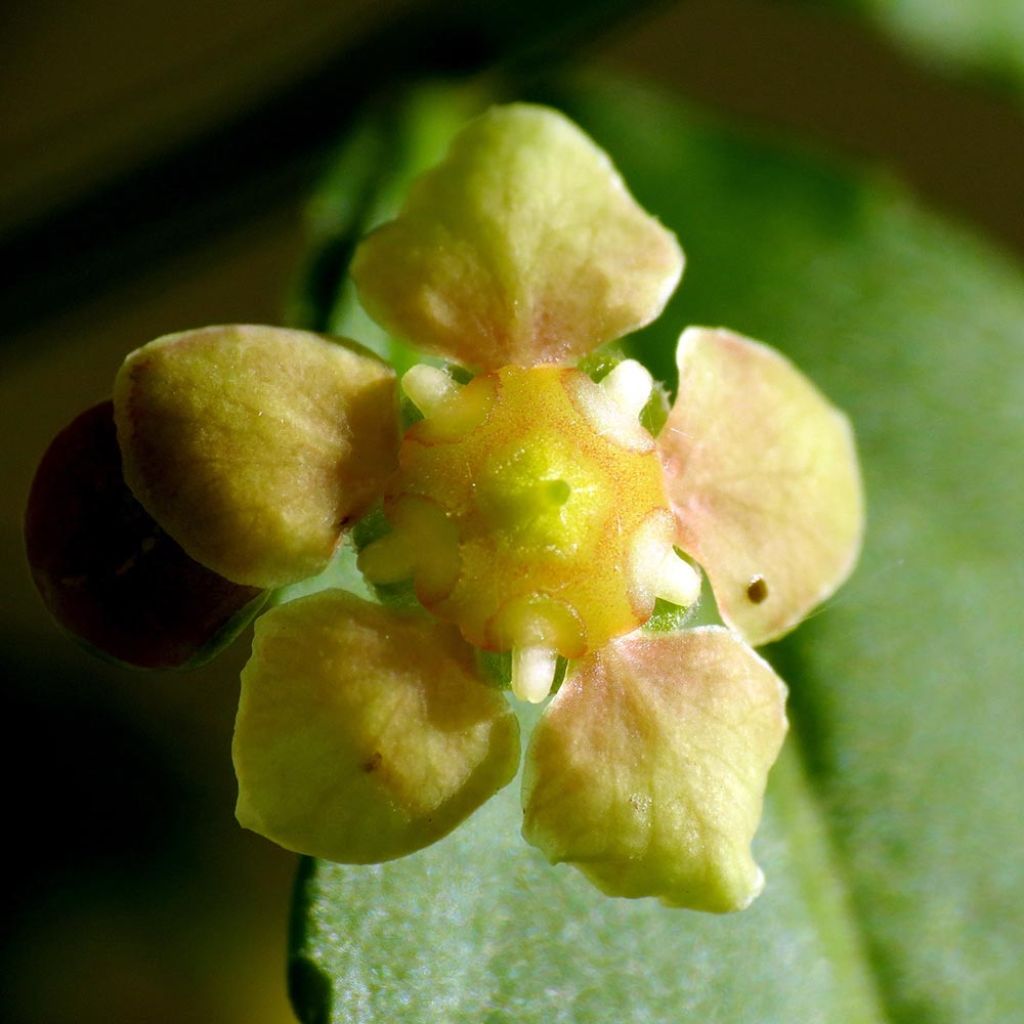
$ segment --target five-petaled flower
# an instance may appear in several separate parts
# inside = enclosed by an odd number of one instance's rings
[[[570,122],[550,109],[520,105],[493,109],[460,132],[443,162],[416,182],[400,215],[364,239],[351,268],[365,309],[391,333],[461,367],[460,373],[422,363],[404,375],[401,386],[422,417],[401,434],[397,383],[390,367],[352,342],[268,327],[215,327],[161,338],[131,353],[117,377],[112,412],[92,416],[123,467],[124,500],[142,522],[111,579],[114,590],[165,547],[236,594],[208,616],[211,631],[260,593],[316,575],[330,562],[346,529],[376,507],[373,530],[364,530],[358,566],[382,596],[411,583],[415,609],[330,589],[278,605],[257,620],[252,658],[245,669],[233,748],[241,823],[291,849],[349,863],[375,862],[408,854],[442,837],[515,776],[520,758],[518,722],[501,687],[486,677],[478,651],[508,652],[513,696],[540,703],[565,674],[529,741],[523,786],[524,836],[554,861],[571,862],[609,895],[660,897],[666,904],[721,911],[747,906],[763,880],[750,852],[768,774],[786,733],[785,686],[750,646],[785,634],[849,575],[860,543],[863,499],[849,424],[796,369],[771,349],[723,330],[687,329],[678,345],[679,393],[655,438],[644,426],[661,395],[640,363],[623,359],[596,380],[572,364],[659,316],[682,273],[683,255],[673,235],[636,205],[605,155]],[[29,552],[41,587],[59,616],[89,589],[89,573],[71,573],[54,524],[38,526],[56,485],[44,459],[30,508]],[[724,626],[646,629],[658,599],[684,609],[697,604],[702,580],[694,562],[707,574]],[[53,465],[83,456],[66,438]],[[98,644],[102,637],[68,613],[63,619]]]

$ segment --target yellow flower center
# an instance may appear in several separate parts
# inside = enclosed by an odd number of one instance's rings
[[[645,622],[653,610],[660,564],[671,554],[673,523],[664,492],[662,469],[649,434],[638,424],[637,413],[579,371],[546,366],[529,368],[509,367],[477,377],[461,390],[434,370],[429,395],[418,397],[427,417],[407,431],[399,455],[400,470],[385,500],[385,512],[394,532],[364,550],[360,565],[372,581],[385,582],[413,575],[419,600],[438,617],[457,624],[468,641],[486,650],[545,651],[575,659]]]

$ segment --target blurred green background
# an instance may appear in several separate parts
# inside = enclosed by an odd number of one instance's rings
[[[285,934],[295,858],[234,826],[230,738],[246,638],[214,665],[187,675],[139,675],[95,661],[58,633],[34,593],[22,555],[21,514],[32,471],[51,436],[80,409],[107,396],[114,371],[126,351],[167,331],[214,322],[278,322],[302,253],[304,200],[332,146],[364,99],[390,86],[404,69],[471,72],[512,60],[526,77],[568,58],[646,79],[746,124],[756,136],[786,138],[894,171],[930,203],[1024,256],[1024,125],[1013,61],[986,61],[984,49],[947,45],[969,33],[952,20],[937,46],[913,37],[905,50],[881,20],[865,20],[851,6],[722,0],[647,5],[567,4],[556,14],[526,3],[513,14],[484,3],[474,12],[413,0],[231,3],[11,0],[0,15],[0,245],[7,257],[1,290],[2,558],[9,570],[0,619],[9,864],[0,970],[4,1019],[21,1022],[185,1022],[267,1024],[292,1020],[284,987]],[[1019,26],[1020,4],[1009,3],[1006,26]]]

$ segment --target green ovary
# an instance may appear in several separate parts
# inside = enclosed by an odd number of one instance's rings
[[[515,443],[499,451],[484,464],[476,481],[475,504],[479,522],[465,522],[467,540],[472,535],[488,538],[488,542],[528,559],[544,552],[563,559],[578,550],[594,527],[600,511],[602,495],[590,476],[564,457],[566,453],[549,438],[535,438],[526,446]]]
[[[478,377],[407,432],[400,450],[400,469],[384,505],[394,533],[363,551],[362,568],[375,583],[412,575],[420,601],[440,618],[456,623],[469,642],[492,651],[539,645],[574,659],[643,623],[651,613],[655,596],[644,579],[643,540],[655,533],[667,540],[671,529],[660,464],[651,444],[626,444],[611,437],[594,408],[609,410],[595,399],[600,388],[579,371],[550,367],[508,368]]]

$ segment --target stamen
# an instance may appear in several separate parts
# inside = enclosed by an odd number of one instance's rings
[[[656,568],[653,588],[656,596],[679,606],[687,608],[694,604],[700,595],[701,585],[701,575],[687,562],[680,558],[671,547],[665,554]]]
[[[652,392],[654,382],[647,370],[634,360],[626,360],[619,364],[604,378],[596,384],[583,374],[568,379],[567,388],[578,409],[600,435],[630,451],[645,452],[653,450],[654,440],[638,419]]]
[[[534,646],[512,648],[511,686],[514,694],[520,699],[535,704],[539,703],[547,697],[553,685],[557,659],[556,652],[550,648]]]
[[[653,386],[653,377],[637,360],[627,359],[617,365],[601,380],[600,385],[608,397],[612,399],[625,415],[637,419],[650,399]]]
[[[403,375],[401,383],[404,392],[425,417],[430,417],[448,402],[460,389],[460,385],[444,370],[425,364],[416,364]]]
[[[586,652],[581,619],[575,608],[563,601],[541,594],[529,594],[516,596],[506,603],[488,626],[488,644],[498,649],[511,649],[516,657],[515,652],[548,651],[572,658],[579,658]]]
[[[700,598],[701,578],[699,571],[677,555],[673,546],[674,521],[668,510],[661,510],[651,516],[642,524],[634,538],[631,559],[632,578],[637,597],[641,602],[648,601],[653,608],[654,600],[659,597],[686,609]]]

